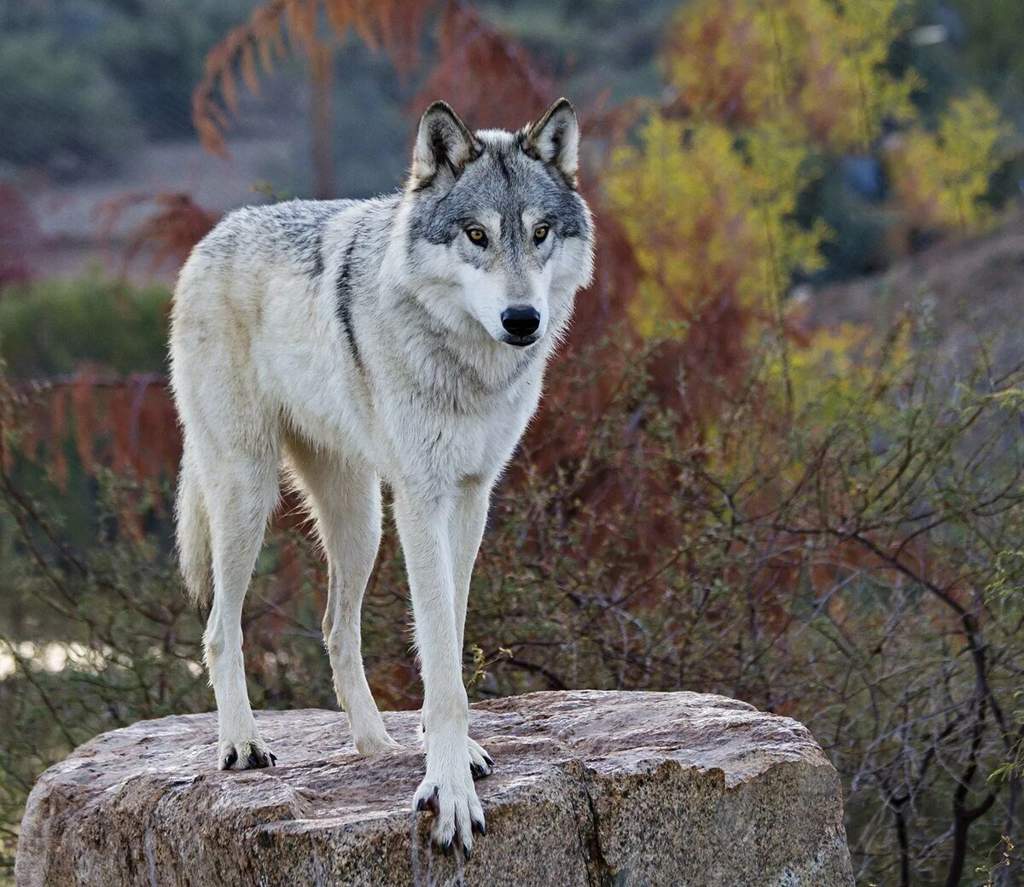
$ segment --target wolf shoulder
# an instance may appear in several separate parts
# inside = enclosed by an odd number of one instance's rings
[[[397,206],[397,197],[383,197],[370,199],[309,200],[297,199],[272,204],[247,206],[228,212],[194,248],[186,266],[216,272],[238,271],[245,273],[271,264],[276,271],[288,269],[313,281],[323,275],[340,237],[349,225],[370,224],[383,217],[390,217]]]

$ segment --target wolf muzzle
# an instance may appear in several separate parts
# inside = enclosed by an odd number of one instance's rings
[[[536,339],[536,332],[540,324],[540,313],[534,308],[527,306],[513,306],[504,310],[501,315],[502,326],[508,335],[505,339],[506,343],[522,347],[533,343]]]

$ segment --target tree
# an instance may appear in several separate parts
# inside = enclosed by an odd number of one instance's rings
[[[318,170],[316,191],[320,197],[331,191],[329,154],[332,132],[330,120],[331,44],[321,37],[325,24],[335,41],[352,31],[370,48],[386,53],[398,70],[408,72],[418,61],[425,20],[441,5],[435,0],[380,0],[371,4],[352,0],[272,0],[255,10],[247,23],[234,28],[207,56],[204,76],[193,93],[193,120],[203,145],[213,153],[226,154],[225,133],[232,115],[238,112],[238,76],[251,92],[258,95],[261,72],[269,76],[277,62],[293,52],[309,58],[314,92],[313,113],[314,166]],[[444,94],[479,125],[520,125],[550,99],[548,84],[531,69],[521,49],[490,26],[467,2],[446,2],[437,19],[438,60],[426,77],[424,95]],[[471,79],[462,75],[465,69],[475,72]]]

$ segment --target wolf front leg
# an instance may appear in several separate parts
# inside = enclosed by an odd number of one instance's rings
[[[491,483],[482,481],[475,481],[461,486],[455,501],[449,525],[455,587],[455,614],[460,656],[463,650],[465,617],[473,569],[478,553],[485,525],[489,504]]]
[[[463,484],[456,499],[450,523],[450,535],[455,583],[455,615],[459,655],[464,654],[464,631],[472,574],[484,531],[493,481],[475,480]],[[469,749],[471,774],[474,780],[484,778],[492,773],[494,762],[489,753],[471,737],[466,741]]]
[[[436,843],[446,848],[458,843],[468,857],[473,843],[473,832],[484,830],[484,815],[472,780],[468,742],[468,700],[462,679],[461,654],[455,616],[456,591],[449,525],[454,505],[452,497],[429,499],[411,494],[408,489],[395,489],[394,512],[408,572],[414,614],[416,645],[419,653],[424,691],[423,722],[425,730],[426,774],[413,798],[414,809],[430,809],[436,814],[431,836]]]

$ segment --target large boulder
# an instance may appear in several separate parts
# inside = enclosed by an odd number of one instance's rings
[[[427,813],[413,814],[409,805],[424,768],[417,741],[418,712],[385,713],[390,733],[409,750],[368,760],[354,753],[345,714],[319,710],[259,712],[256,719],[279,759],[275,769],[219,773],[215,767],[216,716],[205,714],[151,720],[98,736],[41,776],[27,803],[17,856],[18,885],[423,885],[460,883],[472,885],[812,885],[822,887],[854,883],[844,831],[840,780],[809,732],[795,720],[763,713],[740,701],[700,694],[580,691],[539,693],[474,704],[470,731],[495,757],[495,773],[476,784],[487,815],[488,833],[477,841],[470,861],[429,849]]]

